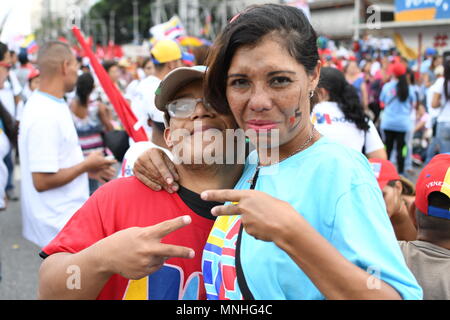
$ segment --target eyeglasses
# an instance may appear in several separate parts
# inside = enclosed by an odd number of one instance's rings
[[[176,118],[187,118],[191,116],[194,112],[197,104],[201,102],[207,109],[212,109],[211,105],[203,98],[193,99],[195,98],[181,98],[171,102],[166,105],[167,109],[170,116]]]

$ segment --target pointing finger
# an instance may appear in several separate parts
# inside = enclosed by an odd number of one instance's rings
[[[153,236],[158,238],[162,238],[171,233],[191,223],[192,220],[191,217],[186,215],[169,220],[167,220],[156,225],[149,227],[147,227],[147,229],[151,234]]]
[[[187,247],[174,245],[166,244],[161,243],[161,244],[154,248],[153,253],[158,256],[163,257],[164,260],[166,260],[173,257],[177,257],[182,258],[191,259],[195,257],[195,251],[192,249]]]
[[[212,215],[217,216],[226,216],[235,215],[239,215],[243,212],[240,212],[238,205],[234,203],[227,205],[223,205],[214,207],[211,211]]]
[[[227,202],[238,202],[247,194],[245,193],[249,190],[237,190],[227,189],[224,189],[220,190],[208,190],[201,193],[201,198],[206,201]]]

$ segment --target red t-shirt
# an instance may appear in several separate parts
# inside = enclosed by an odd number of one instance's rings
[[[147,227],[180,216],[189,215],[193,218],[191,224],[179,229],[163,238],[162,243],[184,246],[191,248],[195,251],[195,258],[191,259],[174,258],[168,259],[162,268],[156,272],[140,280],[129,280],[119,275],[112,276],[100,293],[97,299],[148,299],[153,300],[206,299],[201,266],[202,251],[214,222],[193,212],[176,193],[170,194],[164,191],[155,192],[148,188],[134,177],[113,180],[96,191],[88,200],[74,215],[56,237],[42,250],[44,255],[49,255],[59,252],[76,253],[90,246],[100,240],[118,231],[132,227]]]

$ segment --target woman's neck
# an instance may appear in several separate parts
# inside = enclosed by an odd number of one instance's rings
[[[270,149],[258,149],[259,165],[266,166],[276,164],[294,155],[307,149],[311,146],[317,141],[321,138],[321,134],[316,130],[312,124],[310,124],[304,129],[295,137],[288,142],[276,148]]]
[[[73,102],[71,108],[72,112],[78,117],[82,119],[83,118],[85,118],[88,114],[88,110],[87,105],[83,105],[77,97]]]

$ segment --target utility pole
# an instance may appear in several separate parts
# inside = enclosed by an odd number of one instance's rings
[[[115,43],[115,11],[113,10],[110,11],[109,28],[109,40],[113,43]]]
[[[154,24],[161,24],[162,22],[162,0],[157,0],[156,3],[156,8],[154,18]]]
[[[228,10],[228,2],[229,1],[225,0],[223,2],[223,7],[222,24],[222,28],[223,28],[227,25],[228,21],[228,14],[227,16]]]
[[[139,19],[138,2],[137,0],[133,0],[133,39],[134,37],[133,43],[136,45],[140,44],[139,43]]]
[[[188,20],[189,19],[188,14],[188,10],[187,5],[188,5],[187,1],[183,0],[179,0],[178,3],[178,14],[180,19],[187,30],[189,33],[190,31],[190,24]]]
[[[188,34],[198,36],[200,35],[200,28],[201,30],[200,22],[200,18],[199,1],[197,0],[192,0],[188,2],[187,7],[187,17],[186,22],[188,26],[187,28]]]
[[[53,25],[51,9],[52,11],[52,5],[51,0],[47,0],[47,30],[46,35],[47,39],[45,40],[51,39],[53,36],[52,31]]]
[[[360,22],[361,6],[361,1],[359,0],[354,0],[354,37],[353,35],[354,40],[359,40],[360,38],[360,31],[359,26]]]

